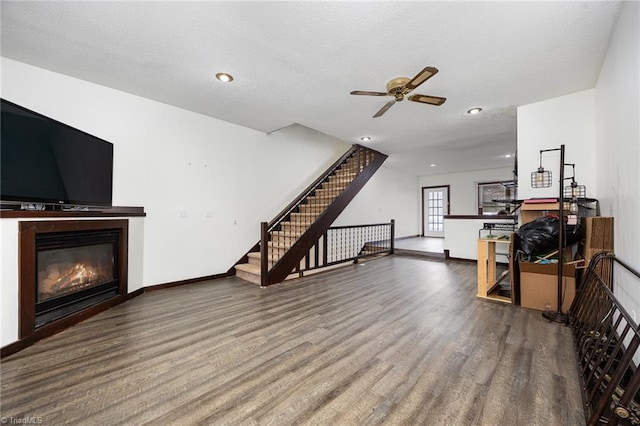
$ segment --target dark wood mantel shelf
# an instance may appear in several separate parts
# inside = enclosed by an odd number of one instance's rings
[[[36,218],[59,217],[69,218],[78,217],[143,217],[147,215],[142,207],[114,206],[110,208],[98,209],[94,209],[86,211],[71,211],[49,210],[42,211],[32,210],[0,210],[0,218]]]

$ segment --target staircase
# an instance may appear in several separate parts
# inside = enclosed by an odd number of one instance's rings
[[[261,241],[255,245],[239,263],[235,265],[236,277],[264,286],[281,282],[288,278],[300,276],[302,270],[315,260],[308,253],[339,215],[386,159],[386,155],[359,145],[355,145],[307,188],[275,218],[269,223],[265,222],[261,223]]]

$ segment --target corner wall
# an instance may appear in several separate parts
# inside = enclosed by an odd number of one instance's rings
[[[594,90],[590,89],[572,94],[536,103],[518,107],[517,117],[518,187],[518,198],[522,199],[546,197],[558,198],[559,192],[560,152],[556,151],[547,152],[542,154],[542,164],[545,170],[552,170],[552,186],[548,188],[531,188],[531,172],[536,171],[540,163],[540,150],[560,148],[561,144],[565,144],[565,163],[575,163],[576,181],[581,185],[586,185],[587,197],[598,198],[595,168],[596,163],[595,152],[596,139],[595,122]],[[570,177],[572,173],[571,167],[565,165],[565,177]],[[566,180],[565,187],[570,183]]]
[[[602,215],[615,217],[615,227],[614,244],[616,256],[636,270],[640,272],[640,75],[640,2],[624,2],[598,79],[595,91],[597,134],[596,162],[597,190],[601,204]],[[640,318],[640,284],[637,279],[627,275],[617,274],[614,286],[614,292],[637,322]]]

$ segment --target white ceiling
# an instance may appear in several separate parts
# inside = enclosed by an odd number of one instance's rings
[[[371,136],[373,141],[362,143],[389,155],[388,166],[418,175],[512,166],[514,158],[503,158],[516,150],[516,107],[594,87],[601,66],[620,3],[599,1],[483,2],[310,2],[212,2],[118,2],[2,1],[2,56],[194,111],[268,133],[296,122],[354,144],[363,135]],[[426,66],[434,66],[441,71],[413,92],[446,97],[446,103],[439,107],[411,102],[398,103],[380,118],[371,118],[390,98],[349,95],[352,90],[385,91],[386,82],[398,76],[412,77]],[[226,85],[213,78],[218,71],[232,74],[236,80]],[[475,116],[464,114],[469,108],[479,106],[484,112]]]

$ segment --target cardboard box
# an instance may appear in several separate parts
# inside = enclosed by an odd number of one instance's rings
[[[557,311],[557,291],[558,286],[557,273],[558,264],[539,264],[528,262],[519,262],[520,274],[520,302],[521,306],[542,311],[548,310]],[[565,264],[563,267],[562,312],[566,313],[572,304],[576,291],[576,270],[574,265],[569,265]]]
[[[539,218],[544,216],[548,213],[552,213],[558,216],[559,208],[559,202],[553,203],[522,203],[520,210],[521,220],[521,224],[529,223]],[[568,205],[564,204],[568,207]]]

